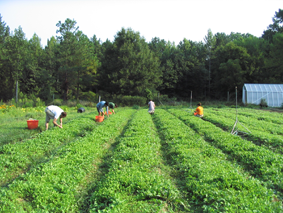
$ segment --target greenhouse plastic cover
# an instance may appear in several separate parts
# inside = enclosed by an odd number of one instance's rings
[[[283,84],[244,84],[243,89],[243,91],[242,100],[244,104],[254,104],[259,105],[261,101],[261,99],[265,99],[265,102],[266,100],[268,106],[273,107],[281,107],[283,103]]]

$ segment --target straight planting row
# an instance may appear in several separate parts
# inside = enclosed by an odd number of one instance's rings
[[[94,125],[92,121],[93,128],[89,128],[87,134],[83,137],[79,137],[72,141],[60,146],[60,141],[52,146],[58,146],[56,151],[52,155],[48,156],[48,160],[40,164],[17,178],[9,185],[1,188],[1,195],[0,199],[3,212],[78,212],[84,201],[84,190],[88,184],[89,175],[95,171],[95,162],[102,158],[104,151],[104,144],[119,136],[131,115],[135,111],[131,110],[127,110],[116,115],[112,118],[104,120],[103,125]],[[86,127],[90,122],[90,118],[82,118],[79,123],[75,122],[70,125],[63,132],[61,128],[60,134],[71,134],[71,132],[78,132],[79,126]],[[40,145],[44,139],[45,135],[33,140],[33,142]],[[49,136],[60,132],[56,131],[46,133]],[[29,152],[28,147],[25,147],[27,152]]]

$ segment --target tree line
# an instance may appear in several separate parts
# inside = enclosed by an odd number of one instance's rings
[[[232,33],[228,35],[224,33],[214,33],[209,29],[203,41],[199,42],[184,39],[177,44],[155,37],[150,42],[146,42],[145,38],[130,28],[126,29],[122,28],[114,37],[114,41],[107,40],[103,42],[95,36],[89,38],[80,30],[75,20],[67,19],[63,24],[60,20],[57,24],[56,37],[51,37],[44,48],[40,45],[40,39],[35,33],[30,40],[26,39],[23,31],[20,26],[12,32],[3,20],[0,13],[0,100],[7,101],[16,97],[18,93],[30,97],[38,97],[45,102],[50,101],[53,96],[66,100],[90,100],[98,94],[108,95],[143,96],[154,93],[159,93],[170,97],[189,98],[192,92],[199,100],[204,99],[222,100],[227,98],[227,92],[235,92],[236,85],[241,90],[244,83],[283,83],[283,10],[279,9],[273,17],[273,23],[268,26],[260,38],[249,34]]]

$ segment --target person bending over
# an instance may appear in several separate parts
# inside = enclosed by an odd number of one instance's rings
[[[96,105],[99,116],[104,116],[103,107],[106,107],[106,112],[108,117],[109,117],[108,110],[108,105],[109,105],[107,101],[102,101],[100,102]]]
[[[46,115],[46,119],[45,126],[47,131],[48,129],[50,119],[53,119],[53,122],[54,126],[58,126],[59,128],[63,128],[63,126],[62,119],[66,117],[67,115],[67,113],[59,107],[54,105],[49,105],[51,106],[46,107],[45,111]],[[60,124],[61,125],[57,124],[57,120],[60,119]]]
[[[114,108],[117,108],[118,107],[117,104],[112,103],[114,102],[109,102],[109,107],[112,111],[113,114],[115,114]]]

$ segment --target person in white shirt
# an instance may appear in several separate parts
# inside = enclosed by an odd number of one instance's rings
[[[149,110],[148,111],[151,115],[154,114],[155,107],[155,103],[150,99],[149,103],[148,104]]]
[[[53,119],[53,122],[54,126],[58,126],[59,128],[63,128],[63,126],[62,119],[66,117],[67,115],[67,113],[59,107],[54,105],[49,105],[51,106],[46,107],[45,111],[46,115],[46,120],[45,127],[46,125],[46,130],[48,130],[49,123],[50,119]],[[56,123],[58,122],[57,121],[60,117],[60,125]]]

